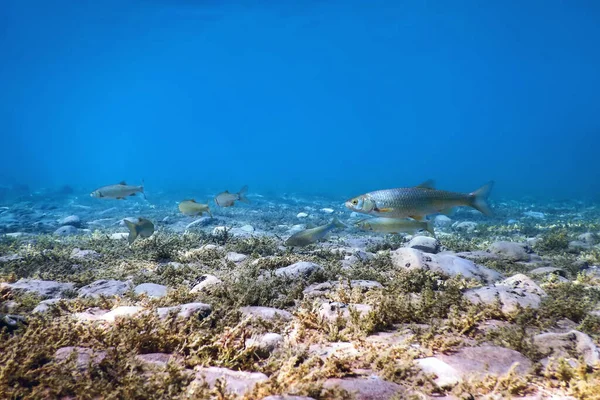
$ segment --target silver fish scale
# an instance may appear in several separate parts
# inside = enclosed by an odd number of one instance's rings
[[[428,213],[434,213],[446,208],[462,205],[467,205],[470,201],[470,196],[465,194],[424,188],[398,188],[372,192],[368,194],[371,199],[374,200],[378,209],[393,208],[392,212],[378,212],[374,210],[371,214],[393,217],[403,217]]]

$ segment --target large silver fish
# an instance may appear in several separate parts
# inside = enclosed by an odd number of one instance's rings
[[[436,190],[432,181],[428,181],[416,187],[400,188],[376,191],[364,194],[348,200],[345,204],[348,209],[356,212],[388,218],[404,218],[409,217],[420,221],[424,216],[441,212],[445,213],[458,206],[468,206],[478,210],[486,215],[490,215],[491,211],[487,203],[487,198],[493,186],[493,180],[472,193],[462,193]]]
[[[388,233],[412,233],[424,230],[429,231],[435,238],[435,234],[433,224],[433,220],[423,221],[418,221],[411,219],[400,219],[390,218],[377,217],[373,218],[368,218],[358,221],[354,225],[364,230]]]
[[[338,228],[342,228],[346,226],[335,217],[331,222],[325,225],[320,226],[313,228],[303,230],[294,234],[287,239],[284,243],[286,246],[295,247],[300,247],[309,245],[318,241],[325,237],[328,233],[334,229]]]
[[[135,241],[137,237],[146,238],[150,237],[154,232],[154,224],[150,220],[143,218],[138,218],[136,222],[133,222],[128,220],[124,220],[125,223],[130,232],[128,236],[128,241],[130,245]]]
[[[127,185],[125,181],[123,181],[118,184],[114,185],[110,185],[102,187],[91,192],[90,196],[96,198],[119,199],[124,199],[129,196],[133,196],[137,193],[141,193],[146,199],[143,183],[139,186]]]
[[[244,186],[238,193],[230,193],[226,191],[219,194],[215,197],[215,202],[218,206],[223,207],[230,207],[234,205],[235,201],[249,202],[246,196],[248,190],[248,186]]]

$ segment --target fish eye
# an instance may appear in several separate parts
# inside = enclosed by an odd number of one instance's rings
[[[358,200],[357,199],[353,199],[351,203],[354,205],[357,205],[358,204]]]

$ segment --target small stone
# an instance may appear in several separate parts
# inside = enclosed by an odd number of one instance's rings
[[[234,252],[228,252],[225,257],[227,261],[231,262],[238,263],[242,262],[248,258],[248,256],[247,255]]]
[[[279,347],[283,344],[284,340],[283,336],[277,333],[266,333],[266,334],[253,338],[248,339],[244,342],[247,348],[251,347],[255,347],[255,351],[260,357],[267,358],[272,353]]]
[[[138,361],[147,366],[158,367],[165,368],[170,360],[176,359],[176,356],[166,353],[147,353],[149,354],[136,355],[135,357]]]
[[[76,347],[70,346],[60,348],[55,352],[54,356],[55,360],[59,362],[63,361],[67,359],[74,353],[76,354],[76,366],[80,371],[84,371],[91,365],[89,364],[95,365],[100,364],[106,356],[106,351],[97,351],[89,348],[81,347]]]
[[[577,360],[582,357],[584,362],[591,368],[600,361],[600,351],[591,338],[587,334],[574,330],[564,333],[545,333],[534,336],[533,341],[542,353],[548,354],[556,360],[562,357],[566,359],[574,366],[577,364]],[[549,359],[547,358],[541,361],[544,365],[548,363]]]
[[[52,305],[57,303],[61,300],[59,299],[48,299],[40,302],[32,311],[32,313],[44,313],[50,310]]]
[[[61,226],[64,226],[68,225],[73,226],[78,228],[81,227],[81,220],[79,217],[75,215],[71,215],[71,216],[66,217],[58,221]]]
[[[587,243],[582,241],[577,240],[575,241],[570,241],[568,244],[568,250],[572,252],[578,252],[584,250],[589,250],[591,247],[591,245]]]
[[[439,252],[441,245],[440,241],[435,238],[424,236],[415,236],[405,247],[417,249],[424,252],[429,253],[435,254]]]
[[[55,230],[54,235],[60,236],[64,236],[75,235],[78,233],[78,229],[75,227],[71,225],[65,225]]]
[[[314,398],[305,396],[287,395],[271,395],[266,397],[262,398],[262,400],[315,400]]]
[[[545,219],[546,217],[544,213],[540,212],[530,211],[528,211],[523,213],[526,217],[528,217],[536,219]]]
[[[61,298],[64,292],[74,290],[74,283],[62,283],[54,281],[47,281],[31,279],[22,279],[12,284],[8,284],[6,285],[15,291],[28,292],[34,293],[44,298]]]
[[[212,311],[212,307],[208,304],[197,302],[195,303],[189,303],[175,306],[158,308],[157,311],[158,316],[162,319],[167,318],[169,314],[173,313],[177,313],[177,318],[188,319],[192,317],[197,316],[202,319],[208,316]]]
[[[268,307],[254,306],[249,306],[245,307],[241,307],[240,310],[244,316],[253,318],[257,319],[261,319],[269,321],[272,320],[281,319],[285,321],[289,321],[293,318],[292,314],[287,311],[275,308]]]
[[[118,233],[114,233],[109,236],[110,239],[113,240],[120,240],[127,239],[129,234],[130,233],[120,232]]]
[[[477,223],[470,221],[464,221],[462,222],[458,222],[453,224],[452,226],[454,230],[459,231],[470,233],[474,232],[477,227]]]
[[[530,271],[529,274],[532,276],[547,276],[551,274],[555,274],[559,276],[566,277],[566,272],[563,270],[559,268],[553,267],[541,267]]]
[[[12,300],[8,300],[10,301],[5,301],[0,303],[0,313],[5,313],[10,314],[15,313],[20,306],[20,303],[17,302]]]
[[[322,208],[321,211],[327,214],[332,214],[334,211],[334,209],[330,208]]]
[[[326,389],[338,388],[346,391],[354,395],[352,398],[359,400],[375,400],[382,399],[403,398],[406,391],[402,386],[392,382],[386,381],[375,375],[367,377],[335,378],[328,378],[322,386]]]
[[[298,213],[296,217],[299,218],[307,218],[308,216],[308,214],[304,212],[299,212],[301,213]]]
[[[246,224],[239,228],[240,230],[244,232],[251,233],[255,231],[254,227],[252,225]]]
[[[99,316],[98,320],[103,320],[109,322],[114,322],[118,318],[128,318],[133,316],[139,313],[143,310],[143,307],[137,306],[120,306],[112,310]]]
[[[95,251],[93,250],[82,250],[78,248],[74,248],[71,254],[71,258],[80,259],[93,259],[101,257],[101,255]]]
[[[351,280],[349,286],[347,281],[329,281],[310,285],[304,289],[303,294],[305,299],[309,299],[326,296],[333,293],[341,288],[348,291],[358,288],[362,293],[375,289],[382,289],[383,287],[379,282],[366,280]]]
[[[288,266],[276,269],[274,273],[277,276],[292,278],[307,277],[317,270],[322,270],[322,266],[311,262],[301,261]]]
[[[577,240],[586,243],[590,245],[593,245],[597,243],[598,236],[593,233],[589,232],[581,234],[577,237]]]
[[[17,254],[9,254],[11,255],[1,256],[0,259],[0,263],[15,261],[23,259],[23,257]]]
[[[149,297],[154,298],[158,298],[166,296],[168,291],[168,287],[159,284],[151,283],[144,283],[134,287],[134,291],[136,295],[140,295],[144,294]]]
[[[198,293],[209,289],[222,284],[222,280],[213,275],[206,274],[201,276],[197,279],[195,284],[189,293]]]
[[[520,243],[503,241],[499,241],[492,244],[488,249],[489,253],[495,254],[505,259],[512,261],[530,261],[531,257],[528,250],[528,246]]]
[[[225,392],[238,396],[242,396],[251,391],[257,383],[267,381],[268,377],[264,373],[252,372],[236,371],[224,368],[216,367],[195,367],[196,375],[196,379],[188,386],[188,394],[193,397],[196,391],[202,390],[202,386],[206,383],[210,388],[214,387],[218,380],[224,382]]]
[[[214,228],[212,232],[212,235],[217,235],[215,236],[221,235],[228,231],[228,228],[224,226],[218,226]]]
[[[467,290],[464,294],[469,301],[476,303],[492,304],[499,300],[502,308],[502,312],[506,314],[510,314],[516,311],[521,307],[539,308],[541,302],[541,298],[545,296],[545,292],[529,278],[522,274],[518,274],[494,286],[488,286],[477,288]]]
[[[88,285],[81,287],[78,291],[78,297],[89,297],[96,298],[101,296],[105,296],[109,297],[114,296],[120,296],[126,293],[131,287],[131,283],[115,280],[97,280]]]
[[[452,221],[448,216],[444,215],[437,215],[434,219],[434,225],[437,227],[442,228],[446,228],[452,225]]]

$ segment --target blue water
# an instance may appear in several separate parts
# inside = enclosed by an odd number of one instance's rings
[[[69,185],[87,190],[124,180],[134,185],[144,179],[148,192],[194,189],[235,190],[247,183],[255,193],[297,192],[345,199],[370,190],[411,185],[433,177],[443,189],[471,191],[492,178],[496,181],[495,197],[598,198],[600,189],[597,155],[600,142],[600,50],[600,3],[589,1],[351,1],[245,2],[174,0],[120,1],[60,1],[4,0],[0,12],[0,132],[1,136],[0,185],[27,184],[31,189]]]

